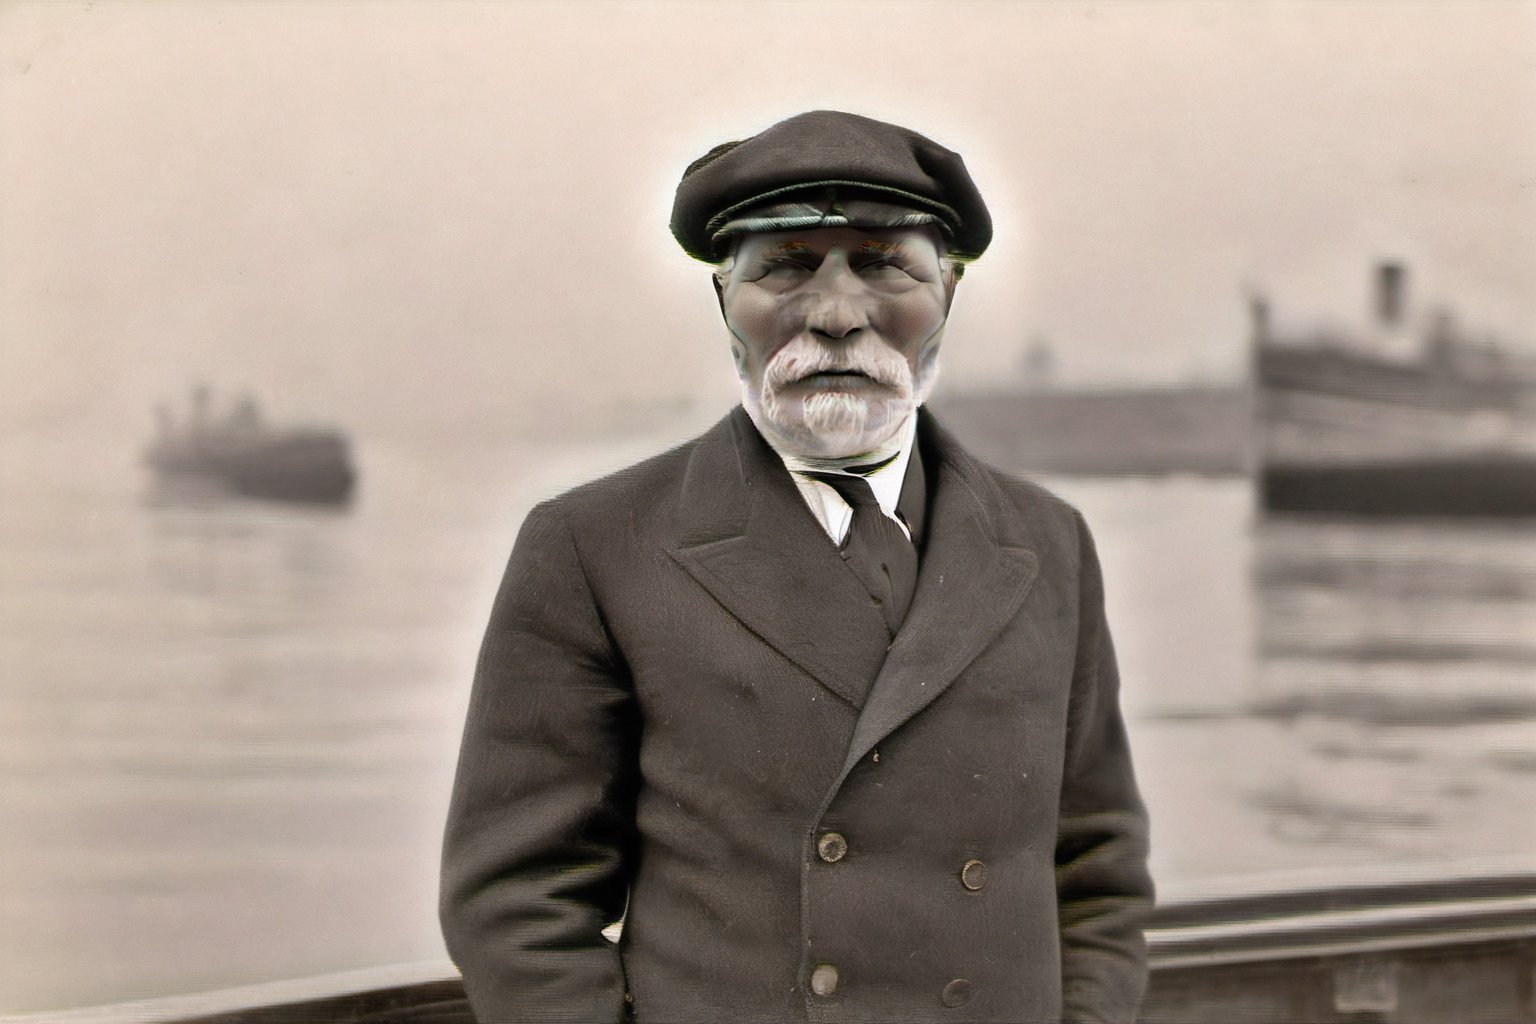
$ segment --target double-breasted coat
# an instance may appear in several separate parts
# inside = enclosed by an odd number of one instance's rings
[[[1133,779],[1095,549],[1077,512],[1045,491],[979,464],[923,410],[918,428],[929,486],[925,544],[914,600],[895,637],[740,407],[696,441],[535,507],[521,529],[483,640],[445,841],[441,922],[480,1020],[682,1023],[1131,1021],[1146,978],[1140,923],[1151,902],[1146,821]],[[601,929],[624,916],[617,945]]]

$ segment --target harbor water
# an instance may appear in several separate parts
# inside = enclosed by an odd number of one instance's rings
[[[360,493],[346,510],[210,501],[158,493],[121,447],[93,438],[28,441],[0,453],[0,1013],[21,1012],[179,993],[443,956],[434,913],[439,835],[479,632],[519,519],[533,501],[656,449],[657,439],[575,445],[463,444],[450,439],[359,442]],[[1169,897],[1536,864],[1536,525],[1504,522],[1381,522],[1257,516],[1246,477],[1047,480],[1084,510],[1099,542],[1140,775],[1154,821],[1154,872]]]

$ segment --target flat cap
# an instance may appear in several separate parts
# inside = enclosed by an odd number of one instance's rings
[[[942,228],[951,254],[967,260],[981,255],[992,238],[992,219],[960,155],[909,129],[845,112],[822,110],[795,115],[746,140],[722,143],[688,166],[677,189],[671,219],[671,232],[688,255],[711,263],[721,259],[729,227],[751,222],[742,216],[757,206],[830,196],[834,208],[842,199],[873,200],[926,214]]]

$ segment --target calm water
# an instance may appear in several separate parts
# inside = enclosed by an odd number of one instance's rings
[[[173,993],[442,956],[434,912],[438,836],[478,633],[515,527],[531,501],[655,447],[645,443],[568,449],[379,444],[359,450],[364,490],[345,513],[238,504],[196,507],[156,501],[136,467],[110,443],[59,444],[0,453],[0,1011],[20,1011]],[[1536,858],[1536,531],[1527,527],[1255,522],[1246,481],[1173,478],[1165,481],[1057,480],[1055,486],[1085,509],[1099,539],[1143,782],[1154,815],[1157,875],[1173,895]]]

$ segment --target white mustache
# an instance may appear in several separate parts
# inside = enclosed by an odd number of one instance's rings
[[[904,358],[874,338],[830,346],[802,334],[775,353],[764,370],[764,392],[772,393],[787,385],[819,373],[838,372],[858,372],[903,394],[911,393],[911,371]]]

